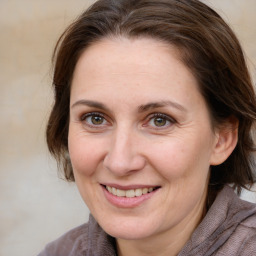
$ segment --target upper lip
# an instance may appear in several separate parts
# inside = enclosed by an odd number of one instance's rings
[[[161,187],[158,185],[148,185],[138,184],[134,185],[136,184],[132,185],[122,185],[111,183],[106,183],[102,184],[104,183],[100,184],[104,186],[114,187],[121,190],[126,190],[137,189],[148,188],[152,188]]]

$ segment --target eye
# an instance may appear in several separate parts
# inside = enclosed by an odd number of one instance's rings
[[[147,126],[150,126],[156,129],[159,128],[167,128],[171,126],[171,125],[175,123],[175,120],[169,116],[165,114],[160,113],[156,113],[150,116],[149,115],[149,120],[147,124]]]
[[[153,124],[158,127],[160,127],[165,126],[168,121],[164,118],[160,117],[156,117],[152,119],[151,122],[153,121]]]
[[[107,124],[107,120],[105,118],[103,114],[99,113],[94,113],[95,112],[91,113],[88,113],[84,115],[81,117],[81,121],[85,122],[87,124],[85,125],[92,126],[103,126]]]

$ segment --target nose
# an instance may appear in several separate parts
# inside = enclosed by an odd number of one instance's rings
[[[109,147],[108,151],[105,156],[103,163],[105,167],[115,175],[118,176],[126,176],[132,173],[143,169],[146,163],[146,160],[142,153],[140,149],[142,148],[140,142],[139,136],[137,136],[132,132],[128,130],[121,129],[115,132],[112,136]]]

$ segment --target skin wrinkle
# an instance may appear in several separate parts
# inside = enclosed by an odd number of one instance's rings
[[[78,61],[75,71],[71,90],[69,136],[69,151],[76,182],[82,197],[100,226],[110,235],[117,238],[117,243],[125,256],[130,253],[133,247],[132,255],[142,255],[144,246],[152,245],[152,255],[160,255],[163,248],[168,248],[167,255],[176,255],[184,245],[204,214],[209,174],[209,166],[212,161],[223,161],[220,157],[215,160],[216,135],[212,130],[209,112],[204,99],[199,91],[196,80],[188,69],[175,57],[177,53],[170,49],[158,47],[159,42],[147,39],[141,39],[132,41],[126,40],[121,42],[111,41],[96,44],[85,51]],[[113,205],[105,198],[101,184],[109,183],[126,186],[141,184],[160,187],[149,200],[136,207],[127,209]],[[96,127],[89,127],[86,120],[77,121],[82,115],[99,111],[106,115],[107,125],[100,125]],[[146,118],[154,112],[165,114],[178,121],[170,125],[158,128],[153,126]],[[170,101],[177,103],[185,110],[181,110],[172,104],[164,104]],[[143,69],[154,75],[141,76]],[[71,106],[82,100],[87,104],[77,104],[77,108]],[[117,75],[113,75],[113,69],[118,70]],[[151,58],[145,58],[150,50]],[[125,62],[120,60],[120,56],[125,58]]]

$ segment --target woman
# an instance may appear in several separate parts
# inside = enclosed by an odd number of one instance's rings
[[[99,0],[79,17],[63,34],[56,47],[54,76],[55,100],[47,128],[47,140],[49,149],[63,167],[67,180],[75,181],[81,194],[91,213],[89,222],[69,232],[48,246],[39,256],[92,255],[198,255],[256,255],[256,206],[240,200],[234,191],[240,193],[242,188],[251,186],[255,181],[253,173],[253,158],[254,144],[251,131],[256,119],[256,99],[240,45],[234,34],[218,14],[202,3],[196,0]]]

